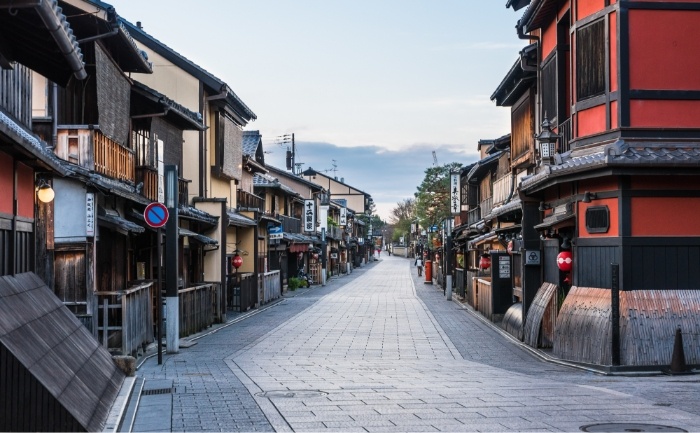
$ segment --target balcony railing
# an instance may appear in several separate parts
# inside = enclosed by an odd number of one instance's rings
[[[143,183],[141,194],[146,198],[152,201],[158,201],[158,173],[156,168],[148,166],[140,166],[136,168],[136,183]],[[178,180],[178,200],[181,205],[187,205],[189,200],[188,193],[188,184],[192,181],[180,178]]]
[[[493,197],[489,197],[481,201],[480,205],[482,212],[482,217],[484,217],[491,213],[491,211],[493,207]]]
[[[559,142],[559,146],[558,153],[564,153],[570,151],[570,143],[572,136],[571,119],[569,118],[558,125],[558,133],[561,137]]]
[[[237,190],[237,199],[238,209],[253,209],[264,210],[264,200],[260,197],[254,194],[250,193],[241,190]]]
[[[508,173],[494,182],[493,187],[493,205],[496,206],[504,203],[511,193],[511,189],[513,181],[512,176]]]
[[[93,134],[94,156],[94,171],[109,177],[123,181],[135,182],[135,156],[134,152],[110,139],[98,130],[94,130]]]
[[[469,210],[467,214],[467,221],[468,225],[470,225],[478,223],[481,219],[481,208],[478,206],[473,209]]]
[[[280,220],[282,223],[283,232],[288,233],[301,233],[301,220],[297,218],[294,218],[283,215],[276,215],[276,219]]]

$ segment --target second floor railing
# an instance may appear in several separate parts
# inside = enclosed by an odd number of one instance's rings
[[[570,143],[572,136],[571,118],[568,118],[558,126],[558,133],[561,137],[559,141],[559,146],[558,153],[564,153],[570,151]]]
[[[242,190],[237,190],[237,204],[239,209],[245,208],[246,209],[253,209],[264,210],[264,200],[260,197],[256,195]]]
[[[489,197],[481,201],[480,205],[482,213],[482,217],[484,217],[490,213],[493,207],[493,197]]]
[[[513,182],[513,177],[509,172],[507,174],[495,181],[493,185],[493,205],[496,206],[501,204],[505,202],[510,195]]]
[[[133,151],[112,140],[103,134],[98,130],[93,130],[93,136],[94,168],[95,172],[102,174],[111,178],[134,183],[135,179],[135,155]]]
[[[290,217],[283,215],[276,215],[275,218],[282,222],[283,232],[288,233],[301,233],[301,220],[297,218]]]
[[[471,225],[477,223],[481,220],[481,210],[479,206],[469,210],[467,214],[467,221],[468,225]]]
[[[146,166],[140,166],[136,168],[136,183],[143,183],[141,193],[144,197],[152,201],[158,201],[158,173],[156,167]],[[178,199],[180,205],[186,205],[189,203],[188,190],[188,186],[191,181],[183,178],[178,178]]]

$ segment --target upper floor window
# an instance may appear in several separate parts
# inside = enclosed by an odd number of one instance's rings
[[[576,39],[576,82],[577,100],[581,100],[587,98],[599,95],[605,93],[605,30],[604,21],[601,19],[577,30]]]

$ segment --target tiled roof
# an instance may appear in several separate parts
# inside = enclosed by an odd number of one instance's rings
[[[489,215],[485,216],[484,219],[491,219],[521,209],[521,200],[518,198],[509,202],[493,208]]]
[[[692,146],[685,143],[632,142],[628,143],[623,140],[619,140],[613,143],[590,150],[583,149],[571,151],[561,155],[560,163],[546,166],[538,173],[521,181],[520,188],[526,190],[537,186],[549,179],[580,172],[606,167],[646,167],[685,168],[700,167],[700,147]]]
[[[265,174],[256,173],[253,178],[253,186],[260,187],[277,188],[281,189],[288,194],[293,195],[298,195],[298,193],[284,184],[280,183],[278,179],[272,176]]]
[[[169,110],[178,114],[181,118],[185,119],[193,126],[197,129],[202,130],[207,129],[204,125],[201,113],[192,111],[161,93],[140,82],[134,81],[133,88],[136,90],[148,95],[151,99],[155,99]]]
[[[229,225],[240,227],[251,227],[257,225],[256,221],[248,217],[243,215],[232,209],[227,210],[227,215],[229,219]]]
[[[243,150],[243,154],[254,158],[257,150],[260,143],[261,137],[260,133],[256,130],[257,131],[243,131],[243,137],[242,142]]]

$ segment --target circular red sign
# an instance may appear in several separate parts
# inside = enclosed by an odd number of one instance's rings
[[[563,251],[558,254],[557,259],[557,265],[560,270],[564,272],[568,272],[571,271],[572,267],[573,260],[572,255],[570,251]]]
[[[235,255],[232,259],[232,265],[237,269],[242,265],[243,261],[242,257],[239,255]]]
[[[164,226],[168,222],[169,213],[165,205],[159,202],[155,202],[146,206],[144,213],[144,218],[146,222],[150,227],[155,228],[159,228]]]

